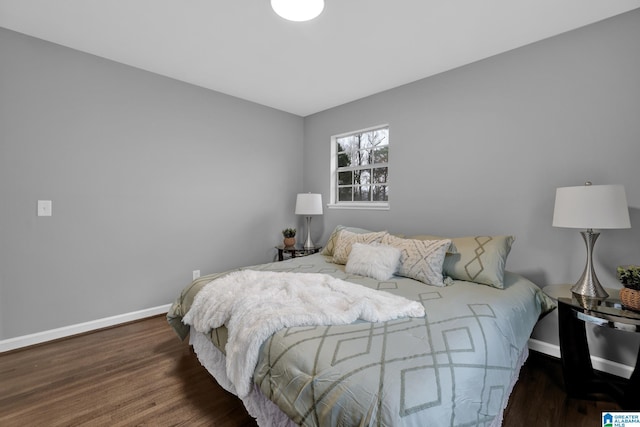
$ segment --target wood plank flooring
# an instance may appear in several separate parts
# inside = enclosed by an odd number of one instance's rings
[[[245,411],[239,399],[223,390],[199,363],[187,344],[180,341],[167,324],[163,315],[128,324],[0,355],[0,426],[196,426],[255,427],[256,423]],[[614,403],[601,401],[584,401],[565,398],[559,361],[533,352],[524,367],[505,414],[503,426],[601,426],[601,411],[620,409]]]

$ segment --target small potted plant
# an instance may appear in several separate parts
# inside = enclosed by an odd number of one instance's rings
[[[620,291],[620,300],[625,307],[636,311],[640,311],[640,266],[636,265],[626,265],[617,267],[617,278],[624,286]]]
[[[296,229],[294,228],[287,228],[281,231],[284,237],[284,242],[285,247],[291,247],[295,245],[295,241]]]

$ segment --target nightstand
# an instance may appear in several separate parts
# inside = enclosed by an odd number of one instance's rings
[[[316,246],[310,249],[301,248],[293,246],[289,246],[285,247],[284,245],[275,246],[278,251],[278,261],[283,261],[285,258],[285,254],[288,254],[292,258],[307,256],[313,254],[317,253],[323,248],[320,246]]]
[[[625,409],[638,409],[640,401],[640,353],[637,358],[634,370],[629,380],[606,378],[593,369],[588,346],[585,325],[587,323],[619,330],[623,333],[640,333],[640,313],[624,309],[618,297],[619,289],[606,289],[610,296],[603,300],[583,298],[570,292],[571,285],[553,285],[543,288],[546,294],[557,300],[558,306],[559,338],[565,387],[568,395],[577,398],[588,398],[598,394],[606,394],[613,398]]]

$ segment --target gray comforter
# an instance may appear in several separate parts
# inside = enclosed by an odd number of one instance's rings
[[[540,315],[554,306],[534,283],[514,273],[505,273],[505,289],[501,290],[470,282],[456,281],[449,287],[435,287],[407,278],[397,277],[384,281],[346,274],[343,266],[331,263],[329,258],[318,255],[246,268],[255,270],[310,272],[323,273],[422,302],[426,311],[425,318],[408,318],[379,323],[358,322],[342,326],[295,327],[280,330],[263,344],[253,378],[260,390],[297,424],[308,426],[488,426],[499,420],[526,352],[528,338]],[[219,275],[204,276],[185,288],[168,315],[169,322],[184,339],[189,330],[181,321],[199,289]],[[211,341],[223,351],[226,338],[225,327],[211,332]]]

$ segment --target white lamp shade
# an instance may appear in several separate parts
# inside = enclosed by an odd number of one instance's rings
[[[321,14],[324,8],[324,0],[271,0],[272,9],[280,16],[285,19],[298,22],[307,21],[315,18]]]
[[[321,194],[311,193],[302,193],[297,195],[296,205],[295,210],[295,214],[300,215],[305,215],[309,216],[314,215],[323,215],[322,198]]]
[[[557,188],[556,193],[553,221],[553,227],[591,229],[617,229],[630,228],[630,221],[625,190],[622,185],[586,185],[582,186],[566,187]]]

